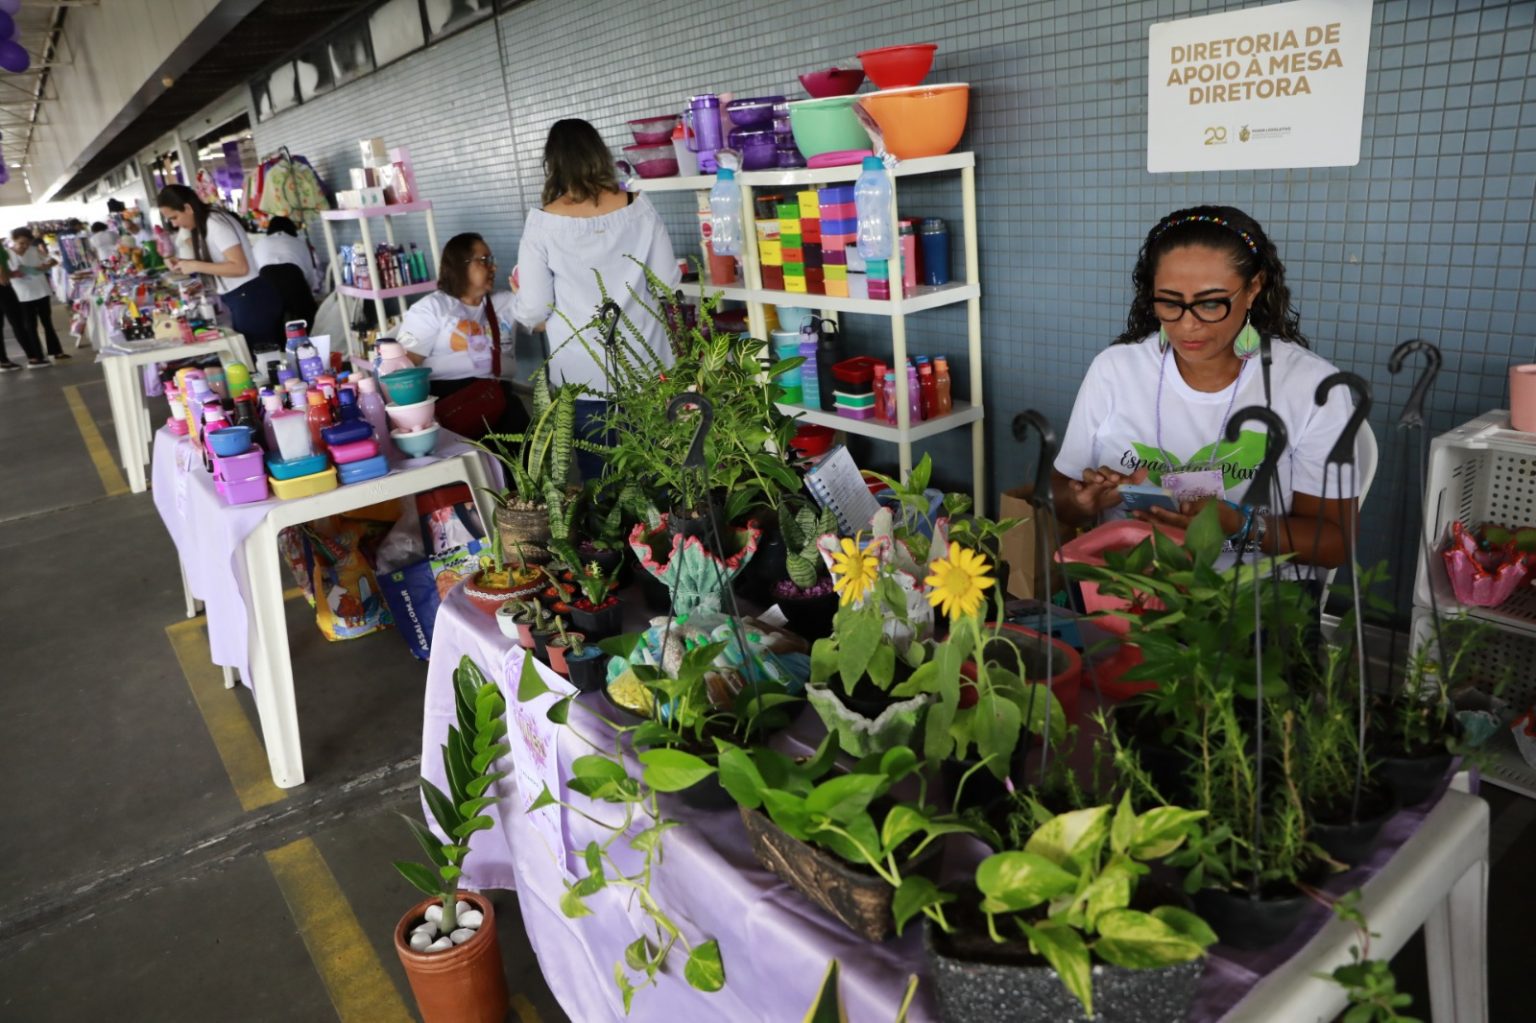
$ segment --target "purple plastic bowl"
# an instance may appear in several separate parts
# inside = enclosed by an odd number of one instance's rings
[[[733,125],[739,128],[748,128],[768,124],[772,119],[774,105],[785,102],[785,97],[781,96],[736,99],[727,105],[727,113]]]
[[[742,155],[742,170],[761,170],[778,166],[777,137],[773,129],[737,129],[731,130],[728,137],[730,147],[739,151]]]

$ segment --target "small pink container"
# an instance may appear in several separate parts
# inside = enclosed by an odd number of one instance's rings
[[[173,435],[180,436],[187,436],[189,432],[189,426],[186,418],[178,418],[173,416],[168,418],[166,422],[166,426]]]
[[[270,491],[266,477],[262,475],[254,478],[230,482],[222,480],[216,481],[216,488],[228,504],[240,504],[260,502],[269,499]]]
[[[874,418],[874,412],[873,407],[865,408],[851,408],[839,406],[835,409],[838,416],[845,418],[859,420],[868,420]]]
[[[361,440],[330,446],[328,450],[334,462],[339,465],[345,464],[373,457],[378,454],[378,444],[376,439],[370,437]]]
[[[1510,367],[1510,399],[1511,425],[1514,430],[1524,432],[1536,432],[1536,364],[1521,364]]]
[[[385,410],[393,429],[402,432],[413,432],[427,428],[435,422],[434,413],[436,397],[432,396],[421,402],[409,405],[387,405]]]

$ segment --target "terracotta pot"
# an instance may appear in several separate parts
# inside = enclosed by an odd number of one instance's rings
[[[515,587],[504,587],[489,585],[482,580],[483,573],[476,571],[464,581],[464,592],[477,609],[488,615],[496,615],[499,608],[509,600],[525,598],[538,591],[538,585]]]
[[[427,908],[440,902],[435,898],[428,898],[417,904],[400,919],[395,929],[394,942],[397,954],[405,970],[424,1023],[503,1023],[509,1007],[509,998],[496,929],[494,910],[489,900],[474,892],[460,892],[457,896],[484,914],[484,921],[475,936],[464,944],[437,953],[418,953],[408,946],[409,931],[422,921]]]
[[[562,676],[569,676],[569,670],[567,660],[568,645],[560,642],[558,633],[546,643],[546,651],[550,667]],[[583,633],[567,630],[567,637],[576,636],[584,640],[587,638]]]
[[[540,565],[548,563],[553,557],[547,548],[550,532],[547,509],[541,506],[531,509],[515,509],[498,507],[494,514],[494,523],[499,535],[505,562],[510,565]]]
[[[891,906],[894,890],[874,873],[859,869],[831,854],[786,834],[763,812],[741,808],[740,812],[756,855],[760,863],[860,937],[870,941],[883,941],[893,933],[894,925]],[[939,844],[935,843],[907,869],[926,874],[925,867],[937,868]]]

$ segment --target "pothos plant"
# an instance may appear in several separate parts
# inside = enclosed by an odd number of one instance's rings
[[[973,879],[992,940],[1001,943],[1008,939],[999,929],[1019,935],[1053,967],[1067,989],[1082,1003],[1085,1016],[1093,1017],[1092,964],[1095,958],[1130,970],[1163,967],[1198,959],[1218,937],[1197,915],[1174,905],[1161,905],[1146,911],[1131,908],[1139,879],[1148,872],[1147,862],[1163,859],[1183,845],[1204,813],[1173,807],[1158,807],[1137,815],[1127,792],[1113,811],[1106,805],[1056,815],[1034,830],[1022,848],[997,852],[980,862]]]
[[[526,812],[531,813],[558,805],[606,834],[591,841],[579,851],[585,875],[568,885],[559,902],[565,917],[576,919],[592,914],[587,902],[605,891],[630,895],[648,922],[650,930],[630,943],[612,971],[627,1015],[639,988],[656,985],[657,976],[675,956],[683,958],[683,979],[695,989],[709,993],[721,990],[725,983],[725,967],[716,940],[692,941],[651,892],[654,874],[661,861],[664,835],[680,824],[662,815],[657,793],[689,787],[714,771],[712,767],[692,763],[698,759],[677,749],[654,749],[641,752],[642,776],[635,779],[625,767],[624,731],[615,731],[610,745],[598,744],[569,722],[572,708],[582,706],[566,696],[553,704],[547,714],[553,722],[566,726],[594,751],[571,761],[568,788],[589,801],[618,808],[620,820],[602,819],[587,807],[558,797],[545,785]],[[523,703],[550,694],[531,657],[524,659],[517,697]],[[639,866],[627,870],[614,855],[620,845],[639,855]]]
[[[446,840],[439,839],[427,826],[409,817],[404,818],[426,854],[430,865],[400,860],[393,865],[407,881],[428,896],[438,898],[442,908],[440,928],[445,935],[456,927],[456,897],[471,835],[495,824],[483,810],[496,802],[496,797],[486,793],[508,772],[491,770],[497,759],[511,751],[506,739],[505,702],[496,684],[487,679],[471,658],[465,655],[454,672],[455,719],[441,748],[448,789],[446,793],[424,777],[419,780],[425,803]]]

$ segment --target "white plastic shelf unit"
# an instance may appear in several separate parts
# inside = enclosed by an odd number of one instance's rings
[[[352,209],[322,211],[321,215],[349,351],[354,360],[363,357],[359,338],[352,329],[353,312],[348,300],[373,301],[380,330],[384,327],[387,317],[384,304],[385,299],[401,299],[403,309],[405,297],[430,293],[436,289],[436,266],[440,250],[430,201],[422,200],[410,203]],[[382,220],[385,228],[385,243],[395,245],[394,217],[424,213],[428,238],[430,276],[428,281],[391,288],[382,287],[382,279],[375,255],[375,243],[370,225],[372,220]],[[340,252],[332,224],[340,221],[357,221],[366,258],[369,277],[369,287],[342,284]]]
[[[858,165],[815,169],[750,171],[737,174],[743,193],[743,233],[746,240],[741,258],[747,287],[718,288],[725,298],[747,303],[749,328],[755,337],[767,337],[765,305],[814,306],[833,319],[837,313],[855,313],[888,317],[891,323],[892,365],[905,365],[908,349],[905,316],[934,308],[963,303],[967,305],[970,402],[956,400],[949,415],[915,423],[910,421],[906,374],[895,373],[898,422],[894,426],[868,420],[854,420],[829,412],[781,403],[781,410],[811,423],[896,444],[903,475],[912,467],[911,442],[970,425],[974,500],[978,508],[985,507],[984,424],[978,244],[973,152],[962,152],[899,162],[892,172],[892,223],[896,222],[900,178],[957,171],[961,182],[964,236],[962,271],[950,285],[917,288],[911,296],[894,293],[890,300],[844,298],[763,289],[758,255],[754,189],[808,188],[857,180],[862,168]],[[634,186],[642,191],[654,192],[710,190],[717,179],[711,174],[638,180]],[[901,281],[902,269],[899,248],[890,261],[890,280]]]
[[[1536,434],[1511,430],[1506,410],[1493,410],[1431,440],[1423,514],[1434,557],[1419,552],[1414,591],[1412,650],[1434,641],[1433,612],[1437,610],[1442,618],[1464,617],[1493,627],[1463,663],[1480,689],[1503,684],[1502,697],[1519,712],[1536,703],[1536,589],[1522,585],[1507,602],[1493,607],[1471,607],[1457,601],[1439,553],[1456,520],[1472,528],[1485,523],[1515,528],[1536,524]],[[1500,733],[1487,749],[1495,760],[1484,776],[1491,782],[1536,799],[1536,770],[1525,764],[1506,729]]]

